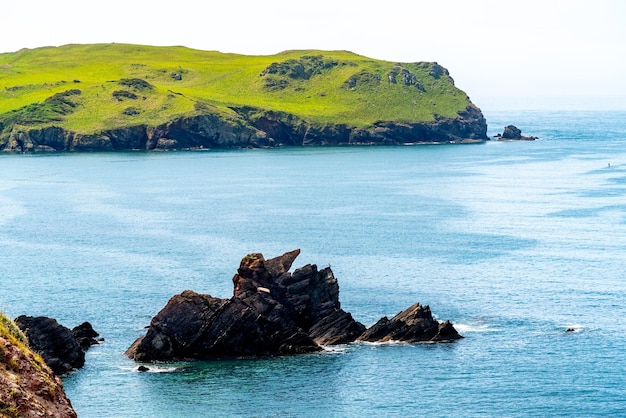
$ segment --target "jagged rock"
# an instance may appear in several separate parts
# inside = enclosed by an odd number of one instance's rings
[[[137,361],[162,361],[178,359],[207,359],[211,358],[265,356],[313,352],[321,350],[320,346],[353,342],[358,338],[368,341],[401,338],[406,341],[449,341],[460,337],[449,322],[442,324],[433,319],[429,308],[417,304],[390,321],[384,318],[368,333],[363,325],[352,318],[351,314],[340,308],[338,283],[329,266],[319,271],[316,265],[308,264],[290,273],[290,269],[301,250],[295,250],[266,261],[261,253],[249,254],[243,258],[233,280],[233,296],[229,299],[221,299],[187,290],[171,298],[167,304],[152,320],[146,334],[135,341],[125,354]],[[393,332],[386,328],[389,323]],[[405,332],[401,326],[409,327]]]
[[[390,320],[386,317],[381,318],[379,321],[359,336],[358,340],[373,342],[398,341],[411,343],[415,342],[432,341],[450,341],[462,338],[449,321],[440,323],[433,318],[430,308],[417,303],[399,313]]]
[[[73,418],[77,416],[71,404],[64,391],[61,381],[46,364],[40,356],[36,355],[26,343],[26,338],[12,321],[0,313],[0,417],[56,417]]]
[[[533,136],[528,137],[526,136],[522,136],[520,129],[513,125],[509,125],[504,128],[503,133],[497,135],[498,140],[535,140],[538,138]]]
[[[429,75],[436,79],[438,79],[443,75],[449,76],[449,74],[448,70],[440,65],[436,62],[434,62],[429,73]]]
[[[83,366],[85,361],[85,353],[78,343],[71,330],[59,324],[54,318],[42,317],[20,316],[14,320],[17,325],[27,337],[30,347],[36,352],[40,354],[51,369],[58,375],[62,375]]]
[[[96,339],[99,335],[93,328],[89,322],[85,322],[72,329],[72,333],[81,348],[86,351],[93,345],[97,345],[100,343]]]

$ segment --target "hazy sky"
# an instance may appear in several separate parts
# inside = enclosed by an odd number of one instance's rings
[[[12,52],[22,48],[77,43],[113,42],[158,45],[182,45],[199,49],[250,54],[272,54],[288,49],[341,49],[380,59],[405,62],[436,61],[449,69],[458,86],[469,94],[472,99],[493,97],[614,96],[626,97],[626,0],[522,0],[518,1],[494,0],[376,0],[320,0],[301,2],[294,0],[228,0],[203,2],[196,0],[93,0],[4,0],[0,27],[0,52]]]

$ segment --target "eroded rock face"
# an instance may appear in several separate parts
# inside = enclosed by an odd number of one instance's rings
[[[62,375],[83,366],[85,361],[85,354],[71,330],[58,323],[55,319],[46,317],[20,316],[14,320],[17,325],[27,337],[30,347],[36,352],[40,354],[51,369],[58,375]]]
[[[26,343],[26,339],[9,319],[0,314],[0,417],[56,417],[73,418],[77,416],[70,402],[65,393],[61,382],[43,360],[32,351]]]
[[[314,265],[306,265],[290,273],[290,268],[301,251],[295,250],[266,261],[261,253],[249,254],[243,258],[233,280],[233,296],[229,299],[221,299],[188,290],[171,298],[165,307],[153,318],[146,334],[138,339],[125,354],[138,361],[162,361],[180,359],[206,359],[226,357],[250,357],[305,353],[323,350],[320,346],[347,343],[360,339],[366,341],[385,341],[391,339],[406,341],[449,341],[461,338],[449,322],[442,324],[433,319],[429,308],[417,304],[390,320],[384,318],[366,332],[364,325],[353,319],[351,314],[340,308],[338,283],[329,267],[320,270]]]

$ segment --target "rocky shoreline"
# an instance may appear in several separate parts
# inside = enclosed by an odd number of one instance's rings
[[[440,117],[431,122],[405,123],[380,121],[369,127],[357,128],[342,124],[326,124],[312,123],[291,114],[245,107],[231,109],[237,114],[237,118],[226,118],[210,113],[177,119],[159,126],[136,125],[90,134],[79,133],[54,126],[41,128],[4,130],[0,135],[0,151],[22,153],[59,152],[124,151],[153,151],[218,149],[229,148],[269,148],[286,146],[365,145],[394,145],[428,143],[470,143],[488,141],[486,120],[478,107],[470,105],[455,118]]]

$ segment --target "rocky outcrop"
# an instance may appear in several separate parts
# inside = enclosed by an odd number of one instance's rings
[[[399,313],[390,320],[386,317],[381,318],[379,321],[359,336],[358,340],[363,341],[374,342],[397,341],[410,343],[428,341],[452,341],[461,338],[461,337],[449,321],[440,323],[433,318],[429,307],[417,303]]]
[[[26,338],[16,325],[5,316],[0,313],[0,416],[14,418],[21,417],[57,417],[72,418],[77,416],[71,404],[64,391],[61,381],[46,364],[41,357],[33,352],[28,346]]]
[[[523,136],[520,129],[513,125],[509,125],[504,128],[503,134],[496,134],[496,138],[501,141],[506,140],[522,140],[531,141],[539,138],[532,136]]]
[[[245,107],[231,109],[237,114],[228,117],[210,113],[181,118],[158,126],[139,125],[123,127],[94,134],[84,134],[66,130],[55,126],[30,129],[18,129],[0,132],[0,150],[7,152],[103,151],[156,150],[176,150],[193,149],[327,145],[394,145],[410,143],[443,143],[476,142],[487,140],[487,123],[478,107],[470,105],[455,118],[440,117],[431,122],[412,123],[380,122],[365,128],[357,128],[342,124],[322,124],[310,123],[292,114]]]
[[[99,333],[94,330],[92,326],[89,322],[85,322],[77,326],[72,329],[72,333],[81,348],[86,351],[93,345],[98,345],[102,339],[97,340],[96,337],[99,337]]]
[[[14,320],[17,325],[27,337],[29,345],[34,351],[40,354],[51,369],[58,375],[62,375],[79,368],[83,367],[85,360],[85,350],[92,345],[92,339],[98,335],[88,323],[81,324],[72,331],[60,324],[54,318],[26,316],[22,315]]]
[[[207,359],[227,357],[248,357],[306,353],[322,350],[321,346],[348,343],[360,339],[366,341],[384,341],[397,338],[406,341],[449,341],[460,338],[450,323],[440,324],[432,318],[429,308],[416,305],[390,321],[386,319],[379,321],[368,334],[364,325],[353,319],[352,315],[341,308],[338,283],[329,266],[320,270],[314,265],[309,264],[289,273],[290,268],[301,251],[295,250],[266,261],[262,254],[250,254],[243,258],[233,280],[234,289],[232,298],[221,299],[188,290],[171,298],[167,304],[152,320],[146,334],[133,343],[125,354],[138,361],[152,361],[182,359]]]

